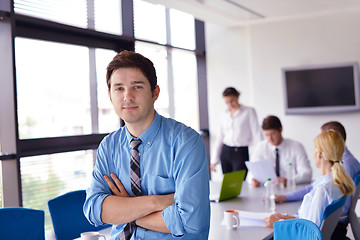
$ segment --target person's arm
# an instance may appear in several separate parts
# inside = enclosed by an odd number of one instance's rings
[[[169,194],[164,196],[158,195],[160,196],[155,195],[153,196],[155,200],[154,206],[158,205],[158,210],[150,210],[152,209],[157,209],[149,207],[150,211],[147,215],[146,212],[149,211],[145,208],[139,211],[139,215],[135,216],[131,212],[128,217],[126,214],[122,217],[118,217],[113,221],[123,221],[123,223],[111,223],[114,224],[121,224],[135,220],[136,224],[137,225],[150,230],[159,232],[170,233],[170,232],[165,224],[163,219],[161,215],[161,211],[165,208],[173,204],[174,204],[174,194]],[[115,174],[110,174],[111,179],[112,177],[113,183],[106,175],[104,178],[111,190],[114,195],[118,197],[123,199],[127,198],[131,201],[135,200],[136,201],[140,198],[146,199],[151,196],[134,197],[130,199],[130,196],[125,189],[120,181]],[[105,200],[103,206],[102,218],[107,217],[104,215],[111,216],[118,213],[108,213],[104,211],[105,205]],[[105,207],[109,207],[108,211],[112,211],[119,207],[114,205],[112,209],[110,205]],[[136,211],[144,206],[140,205],[145,203],[139,202],[140,204],[136,209]],[[111,219],[103,219],[103,222],[109,222],[110,224]],[[125,206],[127,209],[130,206],[122,204],[118,206]],[[141,213],[145,214],[143,217]],[[130,219],[130,217],[134,218],[136,219]],[[155,202],[161,200],[157,203]]]
[[[155,195],[134,197],[130,197],[126,191],[122,184],[115,174],[110,174],[111,177],[117,186],[115,186],[106,175],[104,178],[111,190],[114,195],[106,197],[103,203],[102,209],[101,218],[103,222],[115,225],[123,224],[137,220],[150,214],[155,212],[160,211],[174,203],[173,196],[175,194],[161,195]],[[153,225],[157,225],[158,222],[153,222]],[[164,222],[159,221],[160,224]]]
[[[206,159],[206,151],[201,137],[192,130],[188,130],[181,133],[174,142],[173,176],[175,183],[175,193],[174,197],[175,203],[162,211],[162,216],[165,223],[173,236],[181,236],[185,234],[192,234],[197,235],[196,239],[207,239],[210,223],[209,179],[208,172],[208,167]]]
[[[284,220],[297,218],[295,216],[291,216],[278,213],[274,213],[276,214],[273,214],[265,218],[264,219],[265,223],[266,221],[266,226],[269,227],[273,227],[274,222],[276,222],[280,220]]]
[[[310,192],[313,188],[312,184],[306,186],[305,187],[295,191],[283,194],[287,202],[294,201],[301,201],[306,194]]]
[[[312,170],[310,164],[309,158],[308,158],[306,153],[304,147],[299,143],[297,150],[295,154],[296,164],[296,170],[295,181],[297,184],[302,183],[309,183],[311,180],[312,174]]]

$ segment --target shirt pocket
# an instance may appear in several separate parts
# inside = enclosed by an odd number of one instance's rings
[[[156,175],[148,175],[148,195],[160,195],[174,193],[175,191],[175,184],[173,178],[164,177]]]

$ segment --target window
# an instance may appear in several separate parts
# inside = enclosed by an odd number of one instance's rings
[[[33,1],[25,0],[14,0],[14,11],[17,13],[44,19],[74,26],[86,28],[87,26],[87,4],[86,0],[79,0],[75,1],[71,0],[60,0],[62,1],[54,0],[31,0]]]
[[[198,86],[197,80],[196,59],[194,54],[187,52],[179,50],[174,50],[172,53],[172,58],[174,77],[174,87],[175,119],[186,124],[190,126],[195,130],[199,130],[199,119]]]
[[[90,134],[91,130],[89,76],[89,54],[87,48],[73,45],[56,43],[22,38],[16,38],[15,44],[16,64],[18,111],[19,135],[21,139],[28,138],[54,137],[59,136]]]
[[[171,40],[171,45],[174,46],[182,48],[190,49],[194,50],[195,48],[195,36],[194,21],[194,17],[191,15],[174,9],[170,9],[170,18]]]
[[[157,5],[153,4],[140,0],[134,0],[134,24],[135,38],[140,39],[148,40],[159,43],[164,44],[166,43],[166,16],[165,7],[161,5]]]
[[[122,34],[121,9],[121,0],[94,0],[94,16],[95,30],[105,32],[121,35]]]
[[[46,230],[50,230],[52,228],[51,219],[48,211],[47,202],[51,199],[70,191],[85,189],[89,188],[93,166],[93,150],[88,150],[86,151],[80,151],[38,156],[30,157],[25,157],[20,159],[20,169],[22,186],[23,206],[29,208],[40,209],[45,211],[45,226]]]

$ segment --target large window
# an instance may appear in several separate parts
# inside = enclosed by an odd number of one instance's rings
[[[52,228],[51,222],[51,218],[48,211],[47,204],[48,200],[71,191],[85,189],[89,186],[90,182],[93,165],[93,151],[89,150],[87,151],[80,151],[38,156],[21,158],[20,164],[20,168],[22,187],[23,206],[30,208],[40,209],[45,211],[45,227],[47,231]]]
[[[20,38],[16,38],[15,44],[16,64],[18,111],[19,133],[20,138],[34,138],[89,134],[91,133],[90,103],[89,62],[89,53],[86,47]]]

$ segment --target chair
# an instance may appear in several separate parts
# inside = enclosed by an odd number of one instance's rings
[[[0,239],[23,240],[23,239],[30,240],[45,240],[44,221],[44,211],[26,208],[18,207],[10,207],[6,208],[0,208]]]
[[[50,213],[54,229],[56,240],[67,240],[71,239],[78,238],[82,232],[91,231],[98,231],[105,228],[109,227],[111,225],[104,225],[97,227],[90,224],[86,218],[83,212],[83,206],[85,201],[86,195],[86,190],[79,190],[64,194],[48,201],[48,206]]]
[[[322,240],[322,234],[319,228],[316,224],[309,220],[305,219],[288,219],[290,220],[286,220],[275,222],[273,227],[274,239],[275,240],[305,240],[303,239],[310,240]]]
[[[322,220],[319,222],[321,222],[320,229],[322,233],[323,237],[324,240],[330,240],[331,236],[337,225],[341,215],[342,211],[344,205],[346,200],[346,196],[344,196],[338,200],[334,200],[331,204],[326,207],[322,216]]]
[[[360,192],[360,174],[358,174],[355,178],[354,180],[356,188],[353,194],[352,195],[348,216],[349,216],[349,220],[353,234],[356,240],[359,240],[360,238],[360,225],[358,217],[356,213],[355,212],[355,208],[359,198]]]

